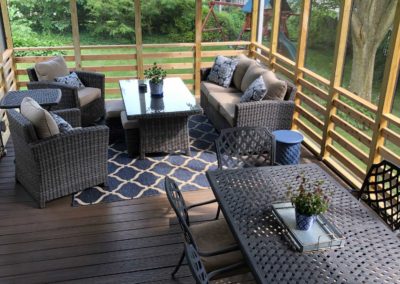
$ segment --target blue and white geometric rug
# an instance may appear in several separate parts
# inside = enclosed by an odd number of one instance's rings
[[[168,176],[174,179],[177,183],[182,191],[192,191],[207,188],[209,185],[205,175],[206,171],[216,169],[217,167],[217,161],[214,149],[214,141],[218,136],[215,129],[205,116],[201,115],[191,116],[189,123],[189,127],[191,150],[191,156],[187,156],[182,154],[162,154],[155,156],[148,156],[143,160],[130,158],[127,154],[125,144],[121,143],[110,145],[108,152],[109,159],[108,162],[108,188],[94,187],[85,190],[74,195],[72,205],[74,206],[96,204],[104,202],[112,202],[156,195],[165,193],[164,188],[164,177]]]

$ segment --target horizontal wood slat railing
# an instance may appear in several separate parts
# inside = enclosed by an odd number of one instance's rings
[[[137,78],[137,73],[138,68],[137,64],[136,45],[97,45],[93,46],[81,46],[81,52],[82,70],[87,71],[106,73],[106,95],[115,95],[120,94],[118,83],[119,80],[133,78]],[[144,69],[150,68],[155,61],[168,72],[168,77],[179,77],[184,80],[189,89],[193,91],[195,75],[194,68],[194,43],[169,43],[165,44],[142,44],[143,51],[142,55]],[[248,47],[251,42],[243,41],[230,42],[216,42],[202,43],[202,48],[207,50],[202,51],[201,55],[202,59],[201,67],[211,67],[216,55],[235,56],[242,54],[249,55]],[[28,80],[26,68],[32,66],[36,63],[48,60],[55,56],[18,56],[14,58],[17,65],[16,74],[19,76],[18,81],[18,88],[26,87]],[[72,54],[73,46],[61,46],[59,47],[44,47],[22,48],[14,48],[17,52],[41,51],[64,52],[63,56],[69,65],[76,60]],[[245,49],[232,49],[237,46],[243,46]],[[220,48],[226,46],[225,50]],[[176,51],[169,51],[172,49],[176,49]],[[218,50],[209,50],[214,48]]]

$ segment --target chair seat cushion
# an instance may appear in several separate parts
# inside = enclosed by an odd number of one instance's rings
[[[69,71],[65,61],[63,57],[62,56],[58,56],[48,61],[36,63],[34,67],[39,81],[54,81],[56,77],[63,77],[69,75]]]
[[[135,129],[139,128],[139,124],[138,120],[129,120],[127,117],[126,111],[124,109],[120,114],[121,118],[121,122],[123,127],[123,129],[127,130],[131,129]]]
[[[237,92],[235,93],[210,93],[208,100],[211,105],[226,119],[231,126],[234,126],[235,122],[235,110],[236,106],[240,101],[242,94]]]
[[[106,117],[107,119],[112,118],[120,118],[121,112],[125,110],[125,107],[122,99],[115,99],[113,100],[107,100],[105,101]]]
[[[80,106],[84,106],[92,102],[97,99],[101,98],[101,89],[97,88],[87,87],[83,88],[78,90],[78,96],[80,104]]]
[[[241,91],[233,87],[229,87],[227,88],[223,87],[211,82],[203,81],[201,83],[201,92],[208,97],[210,93],[222,93],[220,92],[227,93],[237,93]]]
[[[20,109],[22,115],[32,123],[35,129],[37,135],[39,139],[47,138],[60,133],[59,129],[56,122],[52,116],[48,111],[44,109],[33,99],[29,97],[27,97],[22,100]]]
[[[219,219],[217,220],[191,225],[190,228],[196,243],[200,252],[211,252],[236,245],[237,243],[224,219]],[[231,252],[220,255],[209,257],[200,257],[203,263],[207,272],[208,272],[233,264],[243,261],[243,256],[239,249],[238,251]]]

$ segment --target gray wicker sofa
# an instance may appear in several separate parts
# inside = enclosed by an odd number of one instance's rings
[[[290,129],[292,121],[295,106],[294,99],[296,92],[296,87],[291,83],[286,81],[285,93],[283,100],[264,100],[240,103],[240,98],[247,86],[249,86],[253,80],[260,76],[266,69],[255,61],[244,56],[240,56],[238,64],[234,73],[232,83],[230,87],[226,88],[206,80],[211,68],[201,69],[201,90],[200,103],[206,115],[218,130],[234,127],[249,126],[262,126],[266,127],[271,131],[279,129]],[[253,67],[254,74],[245,74]],[[271,70],[270,73],[266,76],[271,76]],[[248,82],[243,81],[244,77]]]
[[[76,128],[66,133],[58,134],[48,138],[38,139],[35,129],[32,123],[19,112],[15,110],[8,110],[7,114],[10,125],[10,129],[15,151],[15,168],[16,178],[38,203],[40,208],[44,208],[47,201],[71,194],[96,185],[107,184],[107,162],[108,126],[98,126],[83,128]],[[74,127],[79,127],[81,123],[80,111],[76,109],[54,111]]]

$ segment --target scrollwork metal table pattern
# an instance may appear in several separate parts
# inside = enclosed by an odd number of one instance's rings
[[[370,209],[360,202],[316,164],[252,168],[236,170],[221,170],[206,172],[212,188],[233,233],[237,239],[248,263],[258,283],[400,283],[400,240],[396,233],[392,232]],[[340,229],[346,238],[346,243],[343,248],[309,253],[301,253],[293,250],[283,236],[284,232],[273,216],[271,210],[271,203],[287,200],[286,194],[288,185],[297,186],[299,181],[296,177],[303,172],[311,181],[324,180],[323,189],[332,193],[332,200],[330,210],[324,215]]]

